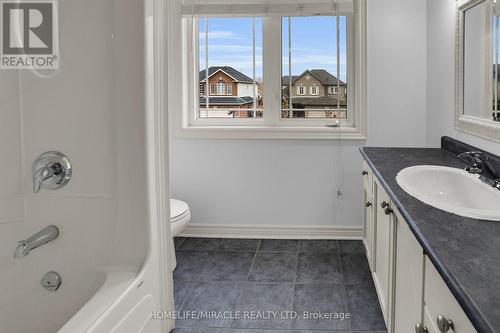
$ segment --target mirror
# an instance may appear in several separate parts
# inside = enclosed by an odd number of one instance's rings
[[[457,29],[457,66],[456,70],[457,86],[457,108],[455,120],[455,125],[457,129],[488,138],[500,141],[500,36],[500,11],[495,0],[458,0],[457,5],[458,20]]]

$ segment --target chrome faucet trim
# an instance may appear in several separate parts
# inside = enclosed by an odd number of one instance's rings
[[[53,162],[52,162],[39,169],[37,170],[36,170],[33,176],[33,191],[34,193],[38,193],[40,191],[42,183],[47,180],[55,176],[59,175],[63,172],[61,164]]]
[[[470,173],[477,174],[481,173],[483,171],[482,167],[486,158],[482,152],[474,151],[468,151],[470,152],[465,152],[458,155],[458,157],[471,160],[473,164],[466,167],[465,170]]]
[[[57,227],[53,225],[50,225],[34,235],[27,239],[19,241],[17,246],[14,252],[14,258],[22,258],[30,254],[31,251],[58,238],[59,234],[59,231]]]
[[[33,192],[37,193],[42,189],[51,190],[55,190],[63,187],[70,181],[72,173],[72,168],[69,159],[62,153],[54,151],[49,151],[42,154],[36,158],[32,166],[33,178]]]
[[[488,158],[483,152],[477,151],[470,151],[459,154],[458,157],[465,159],[470,159],[473,163],[472,165],[468,165],[465,169],[467,172],[474,174],[482,174],[483,170],[483,166],[493,176],[493,180],[483,175],[480,175],[480,179],[484,182],[493,187],[500,190],[500,177],[494,166],[491,163]]]

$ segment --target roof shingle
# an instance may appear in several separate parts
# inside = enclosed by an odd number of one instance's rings
[[[228,75],[235,79],[235,81],[245,83],[253,83],[253,79],[252,79],[246,75],[235,69],[229,66],[213,66],[208,68],[209,76],[210,77],[211,76],[218,71],[221,70],[227,74]],[[203,70],[199,72],[199,81],[201,82],[205,80],[206,72],[206,70]]]

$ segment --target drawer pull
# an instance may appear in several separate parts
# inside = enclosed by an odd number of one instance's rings
[[[389,208],[391,207],[386,207],[384,211],[384,213],[387,215],[391,215],[389,214],[393,213],[393,209]]]
[[[368,175],[368,172],[364,170],[363,169],[362,174],[363,176]]]
[[[365,207],[369,207],[372,206],[372,203],[368,201],[368,202],[365,203]]]
[[[437,324],[440,331],[440,332],[445,333],[449,331],[450,329],[454,331],[455,330],[453,321],[444,317],[444,316],[439,315],[437,318]]]
[[[381,205],[382,206],[380,207],[386,209],[384,208],[389,207],[389,203],[385,202],[387,201],[382,201]]]
[[[417,323],[415,326],[415,333],[428,333],[428,331],[427,327],[426,327],[420,323]]]

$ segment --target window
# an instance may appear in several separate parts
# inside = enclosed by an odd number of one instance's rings
[[[263,114],[263,97],[257,86],[262,82],[262,18],[256,17],[243,17],[219,18],[211,17],[209,18],[198,18],[197,26],[196,42],[198,46],[198,76],[197,80],[216,80],[216,98],[203,97],[198,100],[194,110],[198,119],[207,118],[218,118],[221,125],[224,118],[231,118],[233,123],[241,118],[261,118]],[[237,96],[232,96],[234,83],[236,86]]]
[[[217,84],[217,95],[225,95],[226,87],[225,83],[223,82],[225,81],[219,80]]]
[[[257,0],[232,6],[230,0],[221,0],[213,3],[200,0],[182,0],[183,40],[179,41],[182,51],[182,70],[176,71],[180,74],[184,91],[181,108],[183,117],[175,123],[183,134],[217,137],[307,137],[338,138],[338,132],[347,133],[341,138],[363,138],[366,123],[365,100],[366,0],[335,0],[333,7],[338,13],[332,16],[332,3],[310,1],[298,7],[284,2],[297,0]],[[195,94],[190,90],[200,82],[210,83],[208,96]],[[337,131],[328,126],[333,120],[340,125]],[[348,86],[352,94],[338,94],[340,87],[344,92]],[[200,94],[207,93],[200,89]]]
[[[282,17],[282,70],[285,78],[296,78],[294,82],[289,81],[284,83],[293,86],[296,81],[305,81],[310,85],[309,90],[310,97],[295,99],[293,95],[287,95],[283,89],[282,118],[304,118],[313,120],[335,118],[348,119],[348,105],[349,101],[345,98],[330,96],[320,96],[320,90],[318,85],[344,85],[347,81],[348,52],[347,43],[347,16],[301,16],[299,17]],[[323,34],[315,34],[319,29]],[[317,96],[324,97],[318,100]],[[328,113],[324,110],[328,108]]]
[[[337,94],[338,92],[338,87],[336,86],[329,86],[328,89],[328,93],[331,94]]]
[[[199,92],[200,96],[204,95],[204,84],[200,84],[199,87],[200,87]]]

